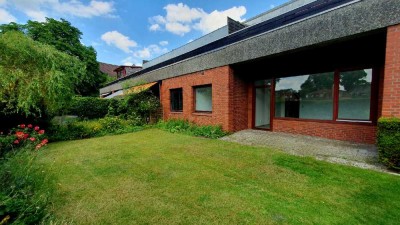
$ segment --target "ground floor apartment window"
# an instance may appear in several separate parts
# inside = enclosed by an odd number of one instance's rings
[[[196,112],[212,112],[212,86],[210,85],[206,85],[208,86],[200,86],[194,87],[195,109]]]
[[[275,88],[275,117],[298,118],[306,119],[329,120],[339,119],[348,120],[370,120],[372,69],[366,69],[362,70],[357,70],[341,72],[330,72],[314,74],[280,78],[276,79]],[[337,118],[333,117],[337,114]]]
[[[179,89],[171,89],[170,92],[170,99],[171,111],[179,112],[183,111],[183,95],[182,88],[177,88]]]

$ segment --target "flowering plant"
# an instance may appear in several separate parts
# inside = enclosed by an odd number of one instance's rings
[[[45,136],[45,131],[38,126],[34,126],[31,124],[26,125],[24,124],[20,124],[15,128],[11,129],[9,133],[5,136],[3,132],[0,132],[0,149],[8,150],[18,148],[25,147],[33,149],[38,150],[47,144],[49,140]]]

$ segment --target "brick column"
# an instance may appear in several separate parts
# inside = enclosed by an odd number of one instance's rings
[[[382,116],[387,117],[400,117],[400,24],[387,28],[387,36],[386,53],[384,74],[383,83],[382,110]]]

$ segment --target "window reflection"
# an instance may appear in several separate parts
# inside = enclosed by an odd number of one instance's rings
[[[333,117],[333,94],[334,72],[329,72],[327,73],[323,73],[291,77],[277,79],[275,89],[275,117],[284,117],[297,118],[312,119],[331,120]]]
[[[339,108],[338,117],[341,119],[370,120],[371,85],[372,79],[372,69],[366,69],[364,70],[360,70],[344,72],[340,73],[339,100]]]

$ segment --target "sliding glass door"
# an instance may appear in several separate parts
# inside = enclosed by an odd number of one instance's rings
[[[271,88],[272,80],[261,80],[255,82],[255,102],[254,107],[255,105],[254,116],[254,126],[255,128],[264,129],[270,129],[271,127],[271,109],[270,111],[271,103]]]

